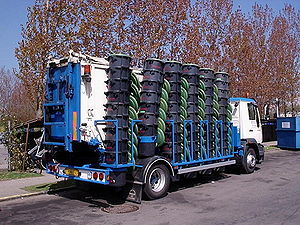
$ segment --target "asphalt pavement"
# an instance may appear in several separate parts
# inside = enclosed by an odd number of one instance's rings
[[[181,224],[210,224],[265,225],[300,224],[300,152],[294,151],[273,150],[266,153],[266,159],[264,163],[259,165],[257,170],[253,174],[241,175],[230,173],[202,176],[196,179],[182,181],[174,184],[166,197],[153,201],[144,201],[139,205],[118,200],[117,193],[102,187],[96,192],[85,192],[76,190],[49,195],[43,195],[3,202],[0,202],[0,218],[1,224],[106,224],[124,225],[147,224]],[[139,209],[134,212],[119,214],[114,213],[135,208]]]

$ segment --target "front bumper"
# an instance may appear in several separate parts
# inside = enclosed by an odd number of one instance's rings
[[[264,154],[265,150],[264,152],[264,146],[262,144],[258,144],[259,155],[259,159],[257,160],[262,161],[264,160]]]

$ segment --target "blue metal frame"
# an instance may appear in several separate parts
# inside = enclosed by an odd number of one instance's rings
[[[175,143],[174,120],[167,120],[166,123],[171,123],[172,127],[172,152],[173,156],[171,162],[171,166],[183,166],[196,164],[203,163],[211,161],[222,160],[232,158],[239,152],[233,151],[233,147],[239,147],[234,145],[235,138],[232,138],[232,142],[231,149],[229,149],[228,154],[225,153],[223,143],[224,139],[223,130],[223,121],[215,121],[215,133],[218,128],[220,131],[220,136],[215,139],[220,143],[220,147],[216,147],[216,153],[218,153],[214,157],[210,157],[209,138],[208,131],[209,133],[209,122],[206,120],[200,121],[199,128],[206,128],[206,134],[202,134],[202,129],[199,130],[200,134],[200,139],[201,143],[200,148],[201,155],[198,159],[194,159],[194,154],[195,148],[192,135],[194,130],[193,121],[189,120],[184,120],[184,159],[176,162],[175,157]],[[125,164],[119,164],[119,147],[118,142],[119,132],[117,128],[119,123],[118,120],[97,120],[93,122],[96,127],[100,124],[104,124],[111,121],[114,125],[116,130],[116,149],[115,156],[116,160],[113,164],[101,163],[98,165],[102,167],[115,169],[126,168],[140,165],[135,165],[134,158],[134,149],[132,144],[131,151],[132,157],[131,161]],[[134,125],[142,120],[132,120],[130,129],[133,134]],[[52,145],[59,145],[63,146],[63,143],[56,143],[46,142],[47,144]],[[206,148],[201,148],[201,146],[204,146],[202,142],[203,138],[206,142]],[[133,144],[134,140],[133,135],[131,135],[131,141]],[[100,152],[105,152],[105,149],[100,149],[99,148]],[[190,134],[189,140],[187,140],[188,133]],[[232,127],[232,123],[229,123],[231,129]],[[231,136],[234,137],[234,135]]]
[[[232,144],[231,149],[229,149],[228,153],[225,152],[223,143],[224,139],[224,129],[223,127],[224,125],[222,121],[215,121],[214,129],[220,129],[220,134],[218,140],[220,143],[220,150],[214,157],[210,157],[209,140],[210,123],[206,120],[200,121],[199,128],[200,141],[205,140],[207,144],[201,143],[200,147],[199,151],[201,152],[201,156],[197,159],[193,159],[195,149],[193,145],[195,143],[193,142],[194,126],[193,121],[189,120],[184,120],[184,137],[190,136],[189,140],[185,140],[184,147],[184,159],[179,161],[175,161],[175,143],[174,120],[167,120],[166,123],[171,123],[172,127],[172,152],[173,156],[171,162],[171,164],[175,169],[197,166],[201,165],[212,164],[215,162],[230,160],[234,158],[236,154],[243,155],[243,151],[242,147],[237,145],[237,143],[234,143],[234,138],[232,138]],[[142,165],[135,165],[134,158],[134,149],[132,144],[131,150],[132,160],[125,164],[119,164],[119,157],[118,159],[119,149],[118,141],[119,134],[117,129],[119,124],[118,120],[97,120],[93,122],[97,129],[97,125],[105,124],[107,122],[112,122],[116,129],[116,159],[114,164],[100,163],[99,162],[99,166],[105,169],[101,169],[91,168],[91,165],[85,165],[81,167],[68,165],[62,165],[60,166],[83,170],[103,172],[107,176],[111,172],[126,172],[128,168],[134,166],[138,167],[142,167]],[[80,178],[71,176],[54,173],[47,170],[47,173],[61,177],[91,182],[101,184],[109,184],[109,181],[104,182],[85,179]],[[140,120],[133,120],[130,127],[131,132],[133,133],[135,124],[142,121]],[[228,124],[232,130],[232,137],[234,136],[238,137],[238,135],[233,133],[237,132],[237,129],[234,132],[232,123],[225,123]],[[204,135],[201,128],[203,128],[207,131]],[[131,142],[134,143],[133,134],[131,137]],[[99,149],[101,153],[105,152],[105,149]],[[53,145],[57,145],[57,143],[53,143]],[[188,153],[189,157],[186,157]],[[202,146],[207,146],[205,147],[201,147]]]
[[[209,141],[207,141],[206,142],[206,149],[203,148],[201,147],[204,146],[205,146],[203,142],[203,140],[205,140],[203,137],[204,135],[201,128],[205,127],[206,129],[206,140],[209,140],[208,139],[208,120],[203,120],[201,121],[200,121],[199,125],[199,129],[200,135],[199,133],[200,145],[200,156],[202,160],[203,158],[203,154],[205,159],[207,158],[206,150],[207,149],[207,151],[209,151]]]
[[[193,121],[191,120],[186,120],[185,119],[183,128],[184,132],[184,137],[183,141],[184,145],[184,160],[187,161],[187,153],[188,155],[189,161],[193,161],[194,146],[193,141]],[[187,125],[189,125],[190,131],[189,129],[190,136],[190,140],[187,139],[188,132]]]
[[[206,149],[201,148],[199,152],[202,152],[201,156],[197,159],[193,159],[194,152],[193,139],[193,135],[190,135],[190,140],[187,141],[192,144],[184,144],[184,160],[176,162],[174,160],[174,155],[173,156],[173,161],[171,162],[172,166],[176,167],[181,166],[179,167],[190,166],[197,166],[197,165],[210,162],[213,163],[213,161],[228,160],[234,158],[235,154],[238,154],[240,149],[238,145],[235,152],[232,144],[230,151],[228,151],[228,154],[224,152],[224,144],[223,146],[224,136],[223,121],[219,120],[214,122],[215,126],[214,127],[215,136],[218,128],[220,132],[219,137],[215,137],[217,142],[221,144],[219,148],[216,144],[216,154],[214,157],[210,157],[209,138],[208,131],[209,133],[209,123],[206,119],[202,121],[200,121],[199,128],[203,128],[206,127],[206,138],[202,133],[202,129],[200,129],[200,140],[201,144],[200,147],[203,146],[202,139],[206,140]],[[184,120],[184,142],[186,142],[186,138],[185,138],[188,134],[188,129],[185,128],[188,124],[190,127],[190,132],[193,132],[193,122],[190,120]],[[188,152],[190,155],[190,159],[186,158]],[[173,147],[173,155],[175,154],[175,150]],[[232,127],[232,123],[230,123],[230,127]]]
[[[223,143],[223,132],[222,134],[223,128],[222,130],[223,125],[223,121],[221,120],[216,120],[218,121],[214,121],[214,125],[215,129],[214,128],[215,138],[215,144],[216,142],[215,148],[216,156],[220,156],[219,157],[223,155],[225,155],[221,153],[224,152],[224,149],[220,147]],[[219,131],[219,132],[216,131],[220,130]],[[220,151],[221,148],[221,152]],[[221,136],[218,136],[219,135]]]
[[[222,121],[220,122],[219,120],[218,124],[220,127],[220,141],[221,139],[220,144],[221,154],[224,155],[224,144],[223,146],[224,141],[223,143],[224,137],[224,132],[223,134],[224,130],[223,125],[224,125]]]
[[[116,159],[114,163],[113,164],[101,163],[99,165],[104,167],[111,168],[126,168],[134,166],[139,166],[135,164],[134,158],[133,135],[131,135],[131,144],[132,142],[131,149],[131,153],[132,157],[130,162],[125,164],[119,164],[119,147],[118,142],[119,132],[117,128],[119,127],[118,124],[119,124],[118,120],[96,120],[95,119],[94,124],[97,130],[97,125],[102,125],[108,122],[112,122],[114,124],[116,131]],[[134,130],[134,125],[139,122],[141,122],[141,120],[133,120],[132,119],[131,124],[130,128],[132,134]],[[101,151],[105,152],[105,149],[101,149]]]

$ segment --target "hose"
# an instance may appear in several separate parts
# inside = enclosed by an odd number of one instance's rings
[[[198,117],[199,121],[201,121],[205,119],[205,101],[206,97],[205,90],[205,83],[200,79],[199,78],[198,95]],[[203,126],[200,126],[200,129],[198,134],[197,134],[199,139],[199,143],[197,143],[197,147],[200,149],[200,153],[198,151],[198,159],[200,154],[200,156],[203,160],[203,155],[205,154],[206,150],[206,145],[204,135],[205,137],[205,131]],[[201,134],[203,135],[200,135]]]
[[[213,86],[213,115],[212,132],[211,130],[212,138],[212,154],[214,158],[216,155],[216,149],[219,149],[219,144],[218,140],[219,136],[219,131],[218,127],[215,126],[215,121],[219,120],[219,112],[220,108],[218,100],[219,100],[218,95],[218,88],[214,83]]]
[[[129,126],[131,129],[131,124],[132,120],[136,120],[138,119],[138,115],[140,100],[140,92],[141,86],[136,74],[132,72],[130,76],[130,85],[129,106]],[[128,134],[129,132],[129,136],[128,147],[129,145],[128,161],[132,161],[135,165],[135,160],[138,156],[138,149],[137,151],[138,139],[137,137],[138,133],[138,129],[137,124],[135,124],[132,133],[130,129],[129,128]],[[134,157],[135,158],[132,157],[131,150],[133,147]],[[132,137],[133,135],[133,143],[131,143]]]
[[[168,109],[168,105],[167,103],[169,98],[170,86],[169,82],[165,79],[164,80],[163,85],[161,91],[160,103],[159,108],[159,112],[162,112],[158,114],[158,121],[157,138],[157,142],[156,142],[158,147],[162,146],[165,142],[165,137],[166,123],[165,125],[166,116],[165,116]]]
[[[187,104],[188,94],[189,84],[187,80],[183,77],[181,77],[181,85],[180,94],[181,98],[180,105],[180,120],[181,118],[180,128],[181,132],[180,133],[181,143],[181,152],[180,157],[182,161],[184,159],[184,155],[183,153],[185,149],[187,151],[187,155],[189,158],[189,152],[187,147],[185,147],[183,143],[187,143],[187,138],[183,131],[187,128],[184,128],[184,120],[186,120],[187,116]],[[185,130],[185,133],[187,133],[187,130]]]

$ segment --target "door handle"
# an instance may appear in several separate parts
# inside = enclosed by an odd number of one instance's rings
[[[249,132],[253,132],[253,130],[249,130]]]

